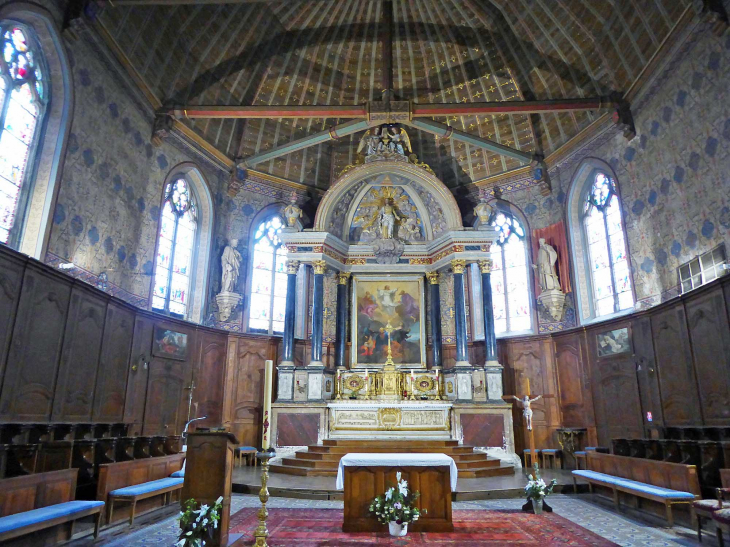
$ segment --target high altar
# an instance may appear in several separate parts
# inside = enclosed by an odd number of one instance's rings
[[[488,221],[489,205],[480,202],[475,211],[481,222],[478,229],[463,227],[461,213],[451,192],[410,150],[407,133],[395,123],[371,128],[362,139],[356,164],[349,167],[324,196],[317,210],[313,229],[301,231],[298,219],[301,212],[294,204],[285,210],[289,227],[282,237],[288,249],[288,287],[282,362],[278,366],[277,401],[272,405],[271,428],[273,445],[279,450],[293,449],[331,439],[420,439],[457,440],[477,447],[492,448],[514,462],[514,449],[511,406],[502,401],[502,368],[497,359],[491,296],[489,249],[496,236]],[[311,360],[307,366],[297,367],[293,363],[296,274],[301,263],[310,264],[314,271]],[[468,357],[465,272],[468,263],[478,263],[481,275],[486,353],[485,362],[471,363]],[[336,369],[327,369],[322,362],[322,339],[324,279],[327,268],[337,272]],[[447,271],[453,274],[454,315],[456,340],[456,361],[453,367],[443,368],[439,275]]]

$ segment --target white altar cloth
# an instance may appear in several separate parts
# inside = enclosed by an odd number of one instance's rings
[[[457,482],[458,470],[453,458],[444,454],[422,453],[348,453],[340,460],[336,482],[336,489],[340,490],[344,490],[344,466],[351,466],[449,466],[450,468],[450,474],[451,490],[455,491]]]

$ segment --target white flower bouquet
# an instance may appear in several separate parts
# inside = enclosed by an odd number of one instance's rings
[[[220,519],[223,498],[221,495],[212,506],[205,504],[201,505],[199,509],[195,509],[197,502],[193,499],[188,500],[183,504],[184,511],[180,512],[179,521],[181,530],[176,547],[203,547],[206,543],[206,541],[213,538],[214,530],[218,528],[218,523]]]
[[[388,524],[394,522],[398,524],[407,524],[418,520],[422,513],[426,514],[426,510],[421,511],[416,507],[413,504],[420,494],[417,492],[410,493],[408,489],[408,485],[407,481],[401,479],[401,472],[397,472],[397,485],[388,489],[383,496],[376,497],[371,503],[369,507],[370,512],[375,513],[377,520],[382,524]]]
[[[527,499],[534,500],[541,500],[552,493],[554,487],[557,483],[557,479],[554,479],[548,484],[541,478],[537,462],[534,466],[534,475],[532,474],[528,475],[529,480],[525,488]]]

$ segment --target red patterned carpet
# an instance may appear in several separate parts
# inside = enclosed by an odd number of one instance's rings
[[[612,546],[617,545],[555,514],[534,515],[515,511],[462,510],[453,512],[454,533],[410,533],[404,538],[391,538],[383,526],[383,533],[362,533],[346,534],[341,531],[343,516],[342,510],[330,509],[270,509],[267,522],[269,533],[268,544],[273,547],[361,546],[365,545],[396,546],[442,545],[479,547],[510,546]],[[240,511],[231,517],[231,532],[243,533],[246,542],[254,542],[254,532],[257,525],[256,509],[248,508]]]

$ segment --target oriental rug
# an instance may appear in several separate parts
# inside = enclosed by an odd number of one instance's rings
[[[535,515],[513,510],[453,510],[454,533],[411,533],[403,538],[390,538],[384,525],[382,533],[342,533],[343,511],[338,509],[270,509],[267,524],[269,532],[268,544],[272,547],[364,546],[368,545],[389,546],[450,546],[491,547],[498,546],[547,546],[556,545],[576,547],[593,546],[615,546],[615,544],[556,514]],[[230,533],[243,533],[245,545],[254,541],[254,532],[258,524],[256,508],[245,508],[231,516]]]

